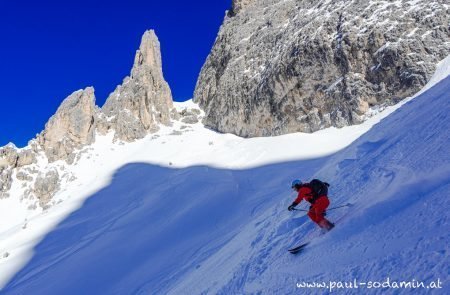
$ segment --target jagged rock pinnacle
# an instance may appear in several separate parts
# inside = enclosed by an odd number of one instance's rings
[[[136,53],[134,62],[133,69],[135,69],[142,66],[146,66],[151,67],[154,71],[160,70],[162,76],[162,65],[160,49],[160,44],[158,39],[153,29],[146,31],[142,37],[140,46]]]
[[[115,130],[115,139],[130,141],[144,137],[148,133],[158,130],[158,124],[161,123],[166,125],[170,123],[170,111],[173,106],[171,91],[163,76],[159,41],[152,29],[144,33],[139,50],[137,50],[133,67],[131,71],[131,76],[126,78],[122,85],[118,86],[114,92],[110,95],[102,109],[104,115],[100,121],[100,131],[104,133],[110,130]]]

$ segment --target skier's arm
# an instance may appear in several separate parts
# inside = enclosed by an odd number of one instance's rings
[[[288,207],[288,211],[290,211],[294,210],[295,206],[299,205],[294,202]]]
[[[303,189],[300,189],[300,190],[297,197],[293,203],[292,204],[296,206],[301,203],[301,202],[305,196],[304,193]]]
[[[302,201],[303,197],[302,193],[300,192],[302,191],[300,191],[297,198],[296,199],[288,208],[289,211],[295,210],[293,209]]]

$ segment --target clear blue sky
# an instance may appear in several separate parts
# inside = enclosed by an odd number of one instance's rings
[[[47,120],[56,110],[63,99],[74,91],[89,86],[94,86],[98,105],[102,106],[107,97],[130,71],[132,66],[134,55],[144,31],[153,28],[161,41],[164,74],[173,92],[174,100],[181,101],[191,98],[198,74],[212,46],[226,11],[231,7],[231,0],[204,0],[196,1],[174,0],[157,1],[145,0],[110,1],[88,0],[69,1],[27,0],[25,1],[0,1],[0,127],[0,147],[12,141],[19,147],[25,146],[27,142],[43,129]]]

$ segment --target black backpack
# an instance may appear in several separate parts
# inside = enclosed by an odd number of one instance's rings
[[[313,197],[311,201],[311,203],[314,203],[319,197],[324,195],[327,196],[328,194],[328,187],[331,185],[327,184],[329,183],[323,182],[317,179],[314,179],[307,185],[311,188]]]

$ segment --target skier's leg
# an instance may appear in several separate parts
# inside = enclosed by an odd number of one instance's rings
[[[316,211],[313,206],[312,206],[308,212],[307,214],[308,216],[313,222],[318,223],[318,218],[316,214]]]
[[[321,198],[317,199],[313,206],[313,208],[315,211],[316,219],[319,224],[326,218],[324,217],[326,209],[329,205],[329,201],[327,197],[319,197]]]
[[[329,230],[333,228],[334,224],[332,223],[324,217],[326,210],[326,209],[329,205],[329,199],[326,197],[322,197],[318,199],[314,205],[315,210],[315,214],[317,217],[317,224],[322,228]]]

